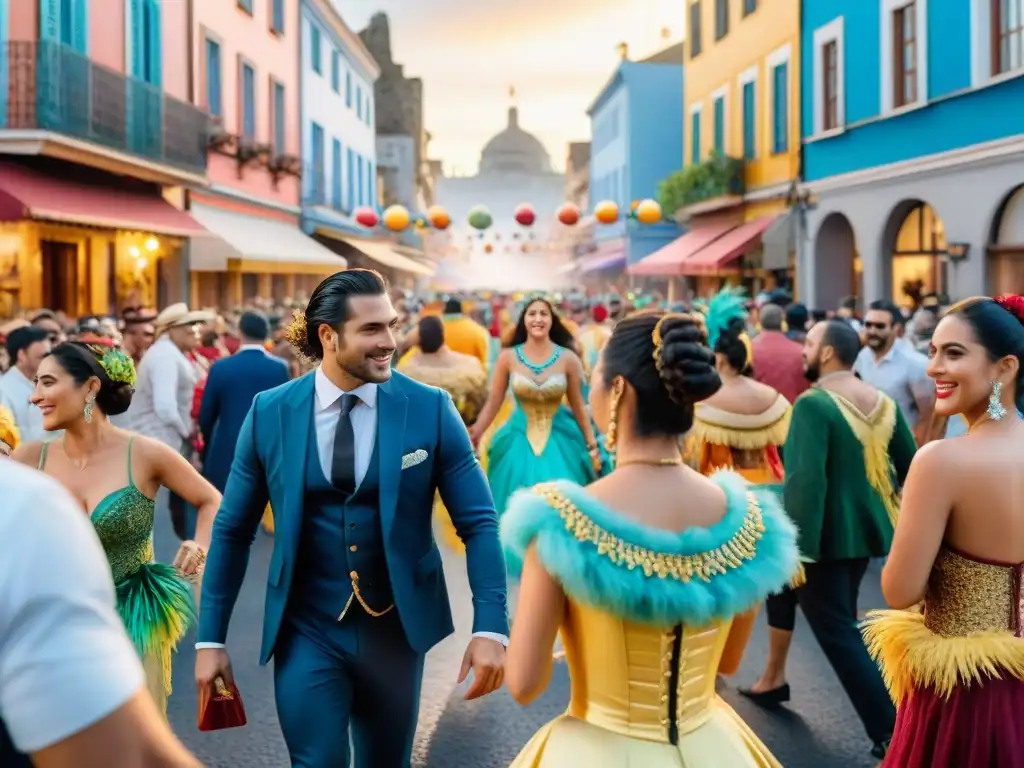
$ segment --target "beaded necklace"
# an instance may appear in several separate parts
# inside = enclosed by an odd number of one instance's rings
[[[538,365],[527,359],[523,351],[522,345],[516,345],[515,351],[518,361],[530,370],[535,376],[539,376],[546,370],[552,366],[560,358],[562,351],[562,347],[556,345],[554,350],[548,360],[543,363]]]

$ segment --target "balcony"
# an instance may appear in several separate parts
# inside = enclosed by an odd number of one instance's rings
[[[194,105],[167,96],[161,88],[101,66],[67,46],[47,41],[10,41],[2,44],[0,63],[0,91],[6,92],[6,104],[0,103],[0,141],[13,141],[12,133],[24,134],[18,140],[37,140],[44,145],[37,153],[55,154],[45,148],[45,144],[62,144],[61,138],[97,145],[96,154],[131,167],[133,159],[154,167],[155,180],[174,183],[206,174],[209,115]],[[42,131],[54,137],[30,135]],[[111,171],[110,163],[95,162]]]
[[[733,203],[741,201],[745,190],[744,177],[745,162],[741,159],[712,153],[708,159],[698,164],[688,166],[674,173],[659,184],[659,202],[667,215],[683,216],[706,209],[727,207]]]

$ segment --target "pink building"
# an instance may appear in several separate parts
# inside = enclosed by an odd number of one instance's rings
[[[208,163],[209,187],[191,192],[190,213],[216,237],[195,238],[191,248],[191,285],[193,302],[204,306],[235,305],[255,296],[282,299],[308,293],[324,275],[345,267],[345,261],[303,233],[300,228],[300,59],[299,0],[219,0],[194,3],[191,61],[193,73],[192,101],[210,113],[212,120]],[[167,45],[166,57],[178,46]]]

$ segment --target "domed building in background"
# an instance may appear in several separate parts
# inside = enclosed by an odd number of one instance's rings
[[[562,270],[571,258],[566,228],[557,221],[557,211],[564,201],[564,175],[553,170],[549,154],[538,139],[520,126],[518,110],[514,105],[509,107],[506,127],[487,142],[481,153],[476,176],[439,176],[436,181],[436,199],[453,216],[447,252],[437,272],[437,287],[441,290],[468,290],[486,288],[502,291],[551,290],[564,287],[566,280]],[[486,206],[493,218],[492,227],[481,233],[469,226],[467,219],[470,210],[477,205]],[[515,221],[514,211],[522,203],[533,205],[537,219],[532,227],[522,227]]]

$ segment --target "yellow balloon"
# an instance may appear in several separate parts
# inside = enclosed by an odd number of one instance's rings
[[[410,225],[410,215],[408,211],[404,206],[398,205],[393,205],[385,210],[383,217],[383,223],[388,229],[396,232],[404,230]]]
[[[595,219],[602,224],[613,224],[619,219],[619,207],[615,202],[606,200],[598,203],[594,210]]]
[[[652,199],[645,199],[639,203],[635,211],[636,219],[643,224],[655,224],[661,221],[662,217],[662,210],[660,204],[656,201]]]

